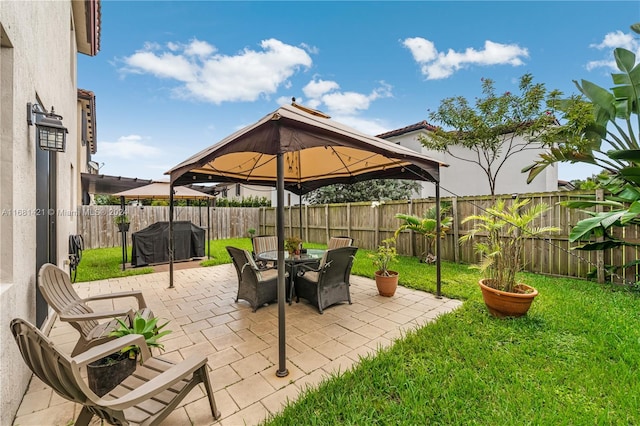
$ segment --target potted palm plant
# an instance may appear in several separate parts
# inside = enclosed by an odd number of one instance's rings
[[[560,228],[549,226],[535,226],[534,221],[550,208],[544,203],[529,206],[531,199],[515,199],[508,207],[504,199],[498,200],[493,206],[486,209],[484,214],[467,216],[462,222],[477,221],[469,233],[460,238],[461,243],[472,240],[481,235],[474,243],[475,251],[483,257],[479,268],[485,277],[479,281],[484,301],[490,313],[497,317],[518,317],[526,314],[538,292],[535,288],[517,281],[517,274],[523,267],[522,253],[526,239],[539,237],[550,232],[557,232]]]
[[[87,365],[87,380],[90,389],[99,396],[103,396],[115,387],[135,371],[136,361],[143,362],[143,359],[138,360],[139,347],[135,346],[128,346],[117,352]],[[170,330],[160,331],[169,323],[167,322],[157,327],[158,318],[145,319],[137,313],[136,314],[130,326],[120,319],[117,319],[119,327],[111,332],[109,336],[115,338],[125,336],[131,334],[137,334],[144,335],[148,348],[155,348],[164,349],[164,345],[158,341],[160,338],[170,333]]]
[[[395,243],[395,238],[391,238],[385,239],[375,252],[369,254],[369,257],[373,259],[373,264],[377,269],[375,273],[375,280],[378,291],[381,296],[390,297],[394,295],[398,285],[399,273],[389,269],[390,264],[397,261],[397,253]]]

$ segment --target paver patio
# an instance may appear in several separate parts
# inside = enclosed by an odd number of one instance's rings
[[[437,297],[428,293],[399,287],[394,297],[389,298],[378,296],[374,280],[356,276],[351,277],[352,305],[342,304],[327,308],[322,315],[304,300],[286,307],[287,377],[279,378],[275,375],[278,365],[278,328],[277,303],[259,309],[253,314],[247,302],[241,300],[236,304],[237,276],[232,264],[175,271],[173,289],[168,289],[168,272],[76,284],[78,293],[83,297],[93,294],[141,289],[155,316],[171,321],[166,328],[174,331],[164,338],[165,351],[161,356],[179,362],[194,353],[206,354],[211,371],[210,376],[222,417],[218,423],[212,419],[202,385],[193,390],[182,403],[163,423],[169,425],[249,425],[259,423],[272,414],[279,412],[288,401],[295,400],[305,387],[316,385],[331,374],[338,374],[354,366],[360,357],[375,353],[378,349],[389,345],[406,331],[422,325],[459,306],[460,301]],[[13,425],[67,425],[76,418],[81,407],[60,397],[38,379],[33,377]],[[56,321],[50,333],[52,340],[64,351],[70,353],[78,337],[77,333],[70,325]],[[105,308],[122,307],[109,301]],[[93,424],[101,424],[95,417]]]

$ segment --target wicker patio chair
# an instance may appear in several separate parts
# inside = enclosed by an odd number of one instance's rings
[[[253,309],[253,312],[266,303],[277,300],[277,270],[273,268],[259,268],[250,253],[246,250],[234,247],[228,246],[226,248],[231,257],[238,276],[238,290],[236,302],[240,299],[248,301]]]
[[[324,308],[346,300],[351,305],[350,286],[349,280],[352,266],[358,247],[349,246],[328,250],[321,260],[318,268],[311,268],[306,265],[300,265],[295,280],[295,290],[298,302],[300,297],[306,299],[317,308],[322,315]]]
[[[337,248],[351,246],[353,243],[353,238],[346,236],[338,236],[334,237],[331,237],[328,243],[328,248],[329,250]]]
[[[33,325],[18,318],[11,321],[11,330],[24,360],[34,374],[64,399],[83,405],[74,425],[88,425],[94,415],[113,425],[156,425],[169,415],[193,388],[203,382],[210,408],[214,419],[219,419],[220,413],[217,409],[208,374],[207,355],[194,355],[176,364],[160,358],[152,357],[143,335],[130,335],[116,339],[94,347],[72,358],[59,351],[53,343]],[[136,370],[119,385],[103,397],[99,397],[91,390],[83,377],[86,365],[132,344],[138,346],[144,363],[136,365]]]
[[[256,236],[252,238],[252,245],[253,249],[252,252],[253,258],[256,262],[260,268],[271,266],[271,267],[275,266],[275,262],[267,262],[263,260],[259,259],[259,254],[270,251],[278,251],[277,236],[271,236],[263,235],[261,236]]]
[[[41,293],[46,301],[57,313],[61,321],[68,322],[80,333],[80,338],[70,355],[74,356],[94,346],[110,340],[109,333],[118,328],[118,321],[114,318],[128,319],[130,325],[137,310],[144,319],[153,318],[153,313],[147,306],[141,291],[131,291],[93,296],[83,299],[76,293],[66,272],[55,265],[47,263],[40,268],[38,276],[38,285]],[[135,311],[133,308],[96,312],[89,306],[88,302],[102,300],[117,299],[131,296],[137,300],[138,307]],[[109,321],[97,322],[102,319],[109,319]]]

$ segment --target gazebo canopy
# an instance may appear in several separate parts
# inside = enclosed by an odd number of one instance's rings
[[[284,153],[284,189],[301,195],[319,187],[336,183],[352,183],[373,179],[405,179],[437,182],[439,178],[439,167],[447,165],[415,151],[376,137],[365,134],[332,120],[327,116],[314,110],[294,104],[280,107],[257,122],[238,131],[212,146],[192,156],[166,173],[171,176],[171,182],[175,185],[206,182],[239,182],[259,185],[274,186],[277,175],[276,168],[276,157],[278,153]]]
[[[127,199],[170,199],[170,182],[153,182],[151,184],[113,194],[113,196],[124,197]],[[193,189],[182,186],[176,186],[174,189],[173,199],[201,199],[214,198],[213,196]]]

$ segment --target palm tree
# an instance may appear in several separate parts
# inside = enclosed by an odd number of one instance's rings
[[[425,212],[422,218],[416,216],[398,213],[395,217],[405,222],[395,231],[395,239],[403,230],[410,230],[423,236],[425,240],[425,250],[421,255],[420,262],[431,263],[435,263],[437,258],[433,252],[434,243],[437,236],[437,225],[436,206],[433,206]],[[450,229],[453,219],[449,216],[445,216],[450,207],[441,207],[441,221],[440,238],[444,238],[446,232]]]

